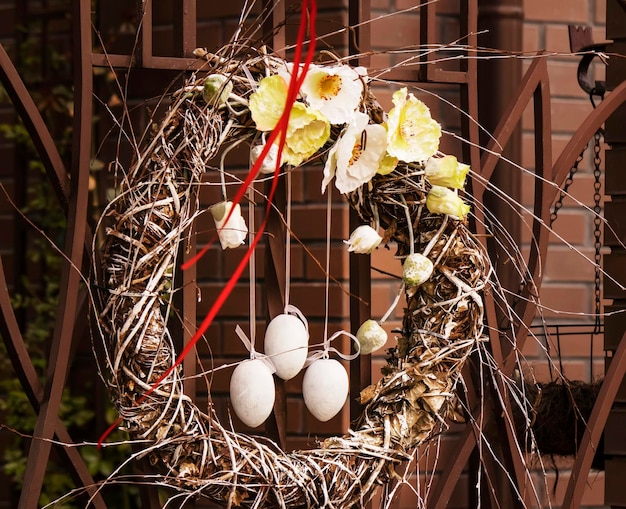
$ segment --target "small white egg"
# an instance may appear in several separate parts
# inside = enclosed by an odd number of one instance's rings
[[[296,376],[301,370],[305,364],[308,352],[308,332],[303,322],[297,316],[286,314],[279,314],[268,325],[265,333],[264,348],[265,353],[275,366],[277,375],[284,380],[288,380]]]
[[[340,412],[347,398],[349,390],[349,379],[345,369],[341,363],[333,359],[318,359],[309,366],[304,374],[302,392],[305,404],[310,413],[320,421],[325,422],[329,420]]]
[[[230,397],[233,408],[237,416],[249,427],[258,427],[268,418],[272,411],[275,399],[275,389],[273,376],[269,367],[261,359],[248,359],[237,366],[232,375],[230,383]]]

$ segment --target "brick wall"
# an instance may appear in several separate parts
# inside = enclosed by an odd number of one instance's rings
[[[568,55],[567,23],[593,24],[596,41],[604,39],[604,0],[545,1],[525,0],[524,51],[529,54],[544,49],[548,54],[552,94],[554,158],[592,107],[576,83],[577,59]],[[325,262],[325,199],[319,192],[321,170],[319,166],[295,171],[293,194],[294,215],[293,231],[307,248],[294,241],[292,251],[292,303],[302,309],[311,323],[311,341],[318,344],[322,339],[324,308],[324,275],[318,264]],[[551,246],[546,266],[543,300],[548,321],[589,323],[593,305],[593,267],[560,241]],[[411,9],[417,2],[413,0],[372,0],[372,43],[371,70],[381,70],[399,63],[403,56],[385,50],[418,44],[419,40],[419,12]],[[247,325],[248,276],[244,275],[236,290],[226,303],[219,320],[207,333],[208,342],[199,346],[201,368],[235,362],[246,357],[247,353],[234,333],[235,325]],[[571,188],[573,199],[567,198],[555,224],[556,232],[586,256],[593,256],[593,215],[582,210],[575,200],[593,207],[591,161],[587,155]],[[348,283],[348,258],[340,241],[349,235],[347,209],[336,194],[333,198],[333,239],[331,273],[344,287],[330,284],[330,331],[347,328],[348,300],[345,290]],[[304,408],[300,394],[302,375],[286,384],[288,419],[289,447],[308,447],[315,438],[343,432],[349,423],[348,404],[338,417],[327,423],[318,423]],[[233,31],[239,11],[238,3],[199,1],[198,6],[198,46],[214,47],[226,40]],[[199,263],[198,281],[202,299],[198,306],[198,314],[201,319],[241,256],[241,252],[223,252],[215,247]],[[561,344],[565,375],[573,379],[590,380],[603,372],[602,339],[594,341],[593,360],[588,356],[591,346],[587,333],[565,339]],[[431,108],[434,116],[449,130],[459,130],[460,112],[436,98],[433,92],[458,105],[458,93],[453,87],[429,86],[426,92],[415,91]],[[155,2],[155,54],[170,55],[172,46],[171,14],[173,0]],[[380,319],[395,295],[398,283],[388,276],[372,271],[372,316]],[[346,0],[319,1],[319,34],[334,31],[347,23]],[[440,0],[439,32],[442,43],[459,38],[457,17],[458,1]],[[210,376],[211,396],[224,422],[228,419],[228,383],[231,370],[220,370]],[[549,472],[547,487],[555,506],[559,506],[568,474],[568,462],[559,461],[560,475]],[[524,116],[522,166],[530,170],[534,167],[531,111]],[[593,474],[582,502],[585,507],[602,506],[603,474]],[[530,360],[539,379],[548,376],[547,363],[540,347],[531,342],[524,352]],[[393,257],[393,250],[378,249],[372,258],[372,266],[399,274],[399,264]],[[450,507],[466,507],[470,482],[464,477],[454,494]],[[400,491],[395,508],[416,507],[417,499],[409,488]],[[214,225],[206,213],[198,222],[199,244],[207,240]],[[258,319],[257,341],[261,343],[267,309],[260,297],[256,308]],[[0,200],[0,225],[6,233],[13,225],[12,212]],[[347,37],[344,33],[324,40],[334,51],[345,53]],[[227,166],[235,172],[244,172],[247,162],[245,157],[234,153]],[[214,188],[208,187],[201,193],[201,206],[208,206],[220,199]],[[389,109],[392,86],[376,86],[376,93],[385,107]],[[10,266],[12,253],[5,236],[0,236],[0,253]],[[449,137],[443,141],[442,151],[460,154],[460,144]],[[390,331],[400,326],[401,306],[384,326]],[[11,17],[14,1],[0,2],[3,22]],[[444,437],[441,447],[441,457],[454,453],[452,441]],[[522,203],[529,205],[531,178],[524,180]],[[381,354],[373,358],[372,371],[376,377],[385,361]],[[201,382],[198,397],[200,408],[206,405],[207,391]],[[12,172],[0,173],[3,184],[11,188]],[[287,28],[288,37],[293,37],[296,18],[291,18]],[[603,66],[594,65],[595,79],[602,78]],[[263,278],[262,249],[256,271]],[[257,285],[257,297],[264,294],[262,278]],[[236,428],[245,432],[245,427],[234,418]],[[122,8],[110,15],[127,16]],[[530,239],[527,231],[522,239],[527,246]],[[538,485],[544,484],[537,473]]]

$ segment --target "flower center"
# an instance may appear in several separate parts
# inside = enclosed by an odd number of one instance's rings
[[[413,120],[408,119],[401,123],[400,129],[400,133],[403,140],[409,142],[413,138],[417,136],[417,126]]]
[[[349,161],[348,165],[351,166],[357,162],[361,155],[362,155],[363,151],[362,145],[360,141],[359,141],[357,142],[356,142],[352,150],[352,155]]]
[[[342,86],[342,80],[341,76],[328,74],[321,78],[318,84],[318,88],[320,97],[325,100],[330,100],[337,96]]]

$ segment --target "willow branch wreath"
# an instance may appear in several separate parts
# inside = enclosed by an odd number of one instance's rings
[[[455,408],[455,390],[464,362],[483,337],[483,296],[491,271],[486,253],[465,224],[469,207],[460,196],[468,168],[438,151],[440,129],[424,104],[403,89],[394,93],[394,109],[385,114],[370,90],[366,71],[336,62],[302,67],[246,45],[232,45],[215,54],[199,51],[207,66],[171,96],[170,107],[122,180],[119,192],[103,213],[96,238],[105,238],[96,267],[94,285],[98,297],[97,319],[106,350],[100,366],[125,431],[143,443],[143,452],[158,473],[159,481],[183,493],[200,495],[230,507],[364,507],[379,486],[402,478],[395,469],[412,457],[414,449],[442,431]],[[317,449],[287,453],[268,440],[235,432],[221,424],[211,404],[205,413],[183,392],[183,379],[168,326],[180,245],[196,218],[197,191],[210,160],[231,147],[247,145],[258,158],[251,175],[281,167],[294,168],[318,158],[325,162],[323,187],[335,183],[367,227],[351,235],[350,250],[368,253],[381,241],[398,243],[398,256],[403,262],[403,292],[406,298],[402,333],[391,351],[379,382],[361,391],[362,415],[345,435],[326,439]],[[239,246],[247,236],[235,202],[224,201],[214,214],[223,248]],[[296,74],[302,81],[299,95],[291,97],[292,107],[284,115]],[[363,350],[374,349],[366,327],[359,336]],[[267,137],[282,120],[287,118],[275,144]]]

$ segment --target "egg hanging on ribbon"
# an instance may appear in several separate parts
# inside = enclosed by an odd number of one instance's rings
[[[301,370],[305,364],[308,352],[308,343],[309,335],[307,329],[301,319],[294,315],[286,314],[280,314],[271,321],[266,329],[264,347],[265,354],[269,357],[276,369],[276,374],[284,380],[288,380],[296,376]]]
[[[340,412],[347,398],[349,389],[349,379],[346,371],[341,363],[333,359],[318,359],[310,365],[304,375],[302,391],[305,404],[310,413],[320,421],[325,422],[329,420]]]
[[[233,408],[240,420],[250,427],[258,427],[268,418],[272,411],[275,398],[274,378],[270,369],[265,362],[259,359],[248,359],[237,366],[232,375],[230,383],[230,397]]]

